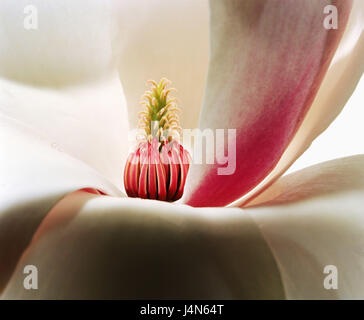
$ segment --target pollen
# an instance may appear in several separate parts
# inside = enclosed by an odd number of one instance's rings
[[[151,139],[155,137],[160,142],[170,141],[175,140],[179,141],[182,131],[179,121],[179,115],[182,111],[176,106],[177,99],[169,96],[172,91],[177,91],[173,88],[168,88],[170,81],[163,77],[158,84],[153,79],[146,82],[151,85],[150,90],[146,91],[142,98],[143,99],[140,103],[142,110],[138,113],[139,123],[138,127],[143,131],[142,135],[144,139],[151,141]]]

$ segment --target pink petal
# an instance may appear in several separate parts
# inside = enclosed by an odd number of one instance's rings
[[[287,148],[276,166],[273,170],[259,185],[231,205],[236,206],[240,206],[247,203],[263,192],[267,188],[289,168],[292,164],[311,144],[314,139],[324,131],[341,111],[354,91],[364,71],[364,2],[360,0],[355,0],[350,15],[348,24],[342,39],[328,71],[311,107],[296,134]]]
[[[277,164],[280,158],[302,123],[315,97],[345,28],[351,6],[351,1],[340,1],[316,0],[299,2],[291,0],[285,1],[249,1],[240,2],[228,1],[211,3],[211,39],[212,49],[205,101],[200,120],[200,128],[237,128],[236,164],[236,172],[231,175],[217,175],[217,165],[192,165],[187,183],[184,201],[192,206],[218,206],[227,205],[252,189],[268,175]],[[339,30],[328,30],[323,27],[324,16],[323,9],[327,4],[335,4],[338,9]]]

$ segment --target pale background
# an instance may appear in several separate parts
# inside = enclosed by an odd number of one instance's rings
[[[287,172],[286,174],[315,164],[329,160],[357,154],[364,154],[364,78],[363,75],[355,91],[347,103],[344,109],[326,131],[314,141],[310,147],[292,166]]]

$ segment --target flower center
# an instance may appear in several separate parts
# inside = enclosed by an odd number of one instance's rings
[[[162,78],[158,85],[155,81],[148,81],[151,85],[151,89],[144,94],[142,103],[143,109],[139,114],[139,129],[142,129],[143,133],[136,150],[129,154],[124,171],[124,184],[126,192],[129,197],[138,197],[146,199],[155,199],[165,201],[175,201],[181,198],[183,193],[191,158],[188,152],[179,142],[180,134],[182,130],[179,124],[179,119],[177,114],[180,110],[176,105],[176,98],[168,98],[168,94],[175,89],[167,89],[169,82],[166,78]]]

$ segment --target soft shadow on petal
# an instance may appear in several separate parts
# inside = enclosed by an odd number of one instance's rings
[[[218,175],[216,170],[220,165],[192,165],[186,186],[185,202],[194,206],[219,205],[227,205],[249,191],[261,182],[273,169],[297,131],[313,101],[344,31],[351,7],[351,1],[312,0],[297,3],[297,1],[246,1],[242,2],[228,1],[211,1],[211,55],[205,101],[200,120],[200,128],[233,128],[237,128],[236,172],[231,175]],[[323,27],[324,16],[323,9],[328,4],[336,4],[339,14],[339,30],[328,30]]]
[[[60,0],[55,2],[36,0],[31,2],[31,11],[24,10],[30,5],[29,1],[21,0],[17,1],[5,0],[0,2],[0,114],[21,122],[48,137],[51,141],[65,152],[91,166],[104,175],[121,189],[123,163],[128,151],[127,135],[128,128],[126,104],[117,70],[117,62],[114,42],[121,39],[113,39],[111,30],[112,16],[110,1],[90,0],[86,5],[79,1]],[[38,19],[34,29],[27,29],[24,25],[36,12]]]
[[[241,206],[246,204],[252,199],[261,193],[286,171],[292,164],[310,145],[312,141],[324,131],[339,114],[354,91],[364,71],[364,2],[360,0],[355,0],[353,6],[349,19],[347,28],[342,39],[328,71],[313,103],[302,124],[274,169],[259,185],[230,206]]]
[[[78,1],[61,0],[53,3],[38,0],[32,1],[32,6],[38,13],[39,29],[27,31],[22,24],[27,15],[23,10],[30,2],[25,0],[13,1],[5,0],[0,2],[0,141],[0,227],[1,231],[0,254],[0,290],[6,282],[13,268],[46,214],[64,196],[76,190],[87,188],[100,190],[110,195],[121,197],[123,160],[128,150],[128,126],[126,104],[117,69],[118,57],[126,45],[123,35],[129,31],[129,24],[121,31],[118,27],[119,12],[115,11],[115,1],[88,1],[87,6]],[[191,56],[200,54],[191,50]]]
[[[244,209],[257,223],[270,246],[277,260],[281,272],[286,294],[288,299],[364,299],[364,283],[363,279],[364,267],[364,155],[359,155],[327,162],[310,167],[281,178],[256,200],[260,204]],[[324,279],[329,275],[324,273],[324,267],[332,264],[338,269],[338,290],[327,290],[324,286]]]
[[[71,157],[46,137],[37,134],[33,130],[14,120],[0,115],[0,178],[0,292],[8,279],[20,256],[28,245],[33,235],[46,215],[53,206],[67,194],[80,189],[88,188],[116,196],[122,196],[121,192],[104,177],[92,168],[80,161]]]
[[[1,298],[6,299],[120,299],[177,299],[284,299],[283,288],[278,269],[270,250],[253,220],[237,208],[193,208],[183,205],[175,205],[158,201],[127,198],[122,199],[103,196],[87,195],[77,192],[63,199],[48,215],[34,237],[32,242],[20,261]],[[23,267],[28,264],[37,265],[39,277],[38,290],[25,290],[23,286]]]

